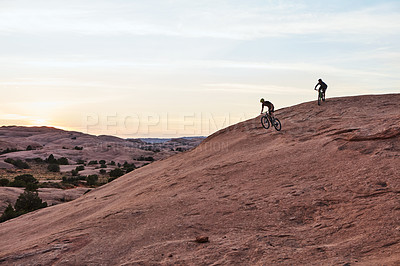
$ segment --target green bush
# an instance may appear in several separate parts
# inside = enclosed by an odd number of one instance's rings
[[[85,180],[87,178],[83,176],[69,177],[64,176],[62,179],[62,183],[66,183],[71,184],[75,186],[79,185],[81,180]]]
[[[99,164],[105,165],[106,163],[106,161],[105,160],[101,160],[100,159]]]
[[[45,161],[43,159],[39,158],[32,158],[34,159],[30,159],[30,161],[33,161],[37,163],[42,163]]]
[[[108,179],[108,183],[113,181],[114,180],[118,178],[116,177],[112,177]]]
[[[26,183],[30,183],[37,184],[38,182],[38,180],[34,178],[31,174],[25,174],[17,176],[13,179],[16,181],[20,180],[21,181],[25,182]]]
[[[80,158],[77,162],[77,164],[85,164],[85,161],[81,159]]]
[[[9,180],[5,178],[1,178],[0,181],[0,186],[8,186],[10,182]]]
[[[25,190],[30,191],[37,191],[39,187],[38,184],[32,183],[27,183],[25,187]]]
[[[119,168],[114,168],[116,169],[111,170],[109,174],[110,174],[110,177],[114,177],[117,178],[123,175],[124,173],[124,171],[123,170]]]
[[[134,163],[129,163],[125,162],[123,165],[123,168],[128,169],[126,168],[131,168],[136,169],[137,168]]]
[[[27,184],[23,181],[21,180],[15,180],[11,182],[10,181],[9,186],[14,187],[25,187],[26,185]]]
[[[98,172],[103,175],[106,174],[106,170],[104,169],[102,169]]]
[[[11,204],[9,204],[3,213],[0,217],[0,223],[10,219],[12,219],[18,216],[18,214],[14,209]]]
[[[57,162],[59,165],[69,165],[69,162],[67,158],[63,157],[62,157],[58,159]]]
[[[40,188],[56,188],[61,189],[72,188],[72,186],[64,186],[59,182],[43,182],[41,183],[40,184]]]
[[[141,156],[135,160],[140,161],[150,161],[152,162],[156,160],[152,157],[150,156],[145,157],[147,156]]]
[[[45,160],[46,163],[51,164],[56,164],[58,163],[53,154],[48,155],[50,156]]]
[[[86,181],[89,186],[93,186],[96,185],[96,184],[98,180],[98,175],[94,174],[95,175],[90,175],[86,177]]]
[[[0,154],[4,154],[14,152],[20,151],[16,148],[6,148],[6,149],[1,151]]]
[[[74,149],[77,150],[83,150],[83,147],[75,146]],[[76,139],[76,138],[75,137],[75,139]]]
[[[91,161],[87,164],[90,165],[98,164],[98,161],[94,160]]]
[[[27,163],[19,159],[16,160],[9,158],[5,159],[4,161],[11,164],[20,169],[29,169],[30,167]]]
[[[129,167],[125,169],[126,174],[127,173],[131,172],[137,168],[134,167]]]
[[[17,176],[16,176],[13,181],[9,183],[9,186],[16,187],[24,187],[28,190],[33,191],[37,190],[38,186],[38,180],[34,178],[31,174],[25,174]]]
[[[46,202],[42,202],[42,199],[38,196],[38,192],[34,192],[25,190],[24,193],[20,194],[20,195],[16,202],[14,207],[16,212],[24,214],[41,208],[47,207],[47,203]]]
[[[110,164],[111,165],[116,165],[115,161],[111,161]]]
[[[47,168],[48,171],[53,172],[60,172],[60,166],[57,164],[49,164]]]
[[[102,165],[101,163],[100,168],[107,168],[107,165],[103,164]]]
[[[78,166],[74,169],[78,172],[83,170],[86,168],[82,165]]]

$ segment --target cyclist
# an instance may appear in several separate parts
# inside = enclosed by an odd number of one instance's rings
[[[265,106],[269,107],[268,108],[268,112],[271,117],[274,117],[273,112],[274,114],[274,106],[270,101],[266,101],[262,98],[261,97],[260,102],[262,105],[261,114],[263,113],[264,107]]]
[[[327,89],[328,85],[327,87],[327,84],[322,81],[322,79],[318,79],[318,82],[315,87],[315,90],[317,90],[317,86],[319,85],[318,91],[322,90],[323,98],[322,100],[325,101],[325,93]]]

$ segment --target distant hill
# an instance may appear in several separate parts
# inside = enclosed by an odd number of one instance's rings
[[[227,127],[210,136],[194,149],[138,169],[84,195],[76,200],[27,214],[0,224],[0,263],[7,265],[189,265],[398,265],[400,261],[400,162],[400,94],[327,99],[320,107],[315,101],[277,110],[275,114],[282,122],[282,131],[264,130],[258,117]]]
[[[170,156],[196,147],[204,138],[187,138],[187,141],[183,141],[177,142],[173,139],[169,139],[163,142],[159,142],[158,139],[149,139],[145,142],[139,139],[124,139],[113,136],[102,135],[98,136],[73,131],[69,131],[48,127],[0,126],[0,161],[9,158],[26,160],[38,158],[45,159],[52,153],[56,158],[66,157],[73,164],[80,160],[88,161],[97,160],[115,161],[116,163],[133,162],[140,165],[146,162],[142,158],[154,158],[154,160],[164,159]],[[1,163],[0,167],[10,167],[10,165]]]

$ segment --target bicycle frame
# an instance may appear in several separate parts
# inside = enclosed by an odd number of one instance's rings
[[[320,105],[322,100],[323,100],[323,93],[322,89],[318,88],[319,89],[314,89],[318,91],[318,105]]]
[[[261,118],[261,122],[264,128],[268,129],[270,126],[270,125],[274,127],[277,131],[280,131],[281,129],[281,125],[280,121],[276,117],[272,117],[267,111]],[[269,122],[268,123],[264,123],[263,120],[263,118],[267,118],[265,119]]]

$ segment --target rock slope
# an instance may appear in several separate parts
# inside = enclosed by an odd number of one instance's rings
[[[320,107],[314,101],[276,111],[282,123],[282,131],[266,130],[261,127],[259,117],[226,128],[210,136],[195,149],[146,166],[128,174],[73,201],[37,211],[0,224],[0,263],[5,265],[16,264],[70,265],[74,264],[133,265],[166,264],[195,265],[268,265],[274,264],[293,265],[399,265],[400,259],[400,94],[330,98]],[[198,236],[208,237],[209,242],[199,243],[195,241]]]

